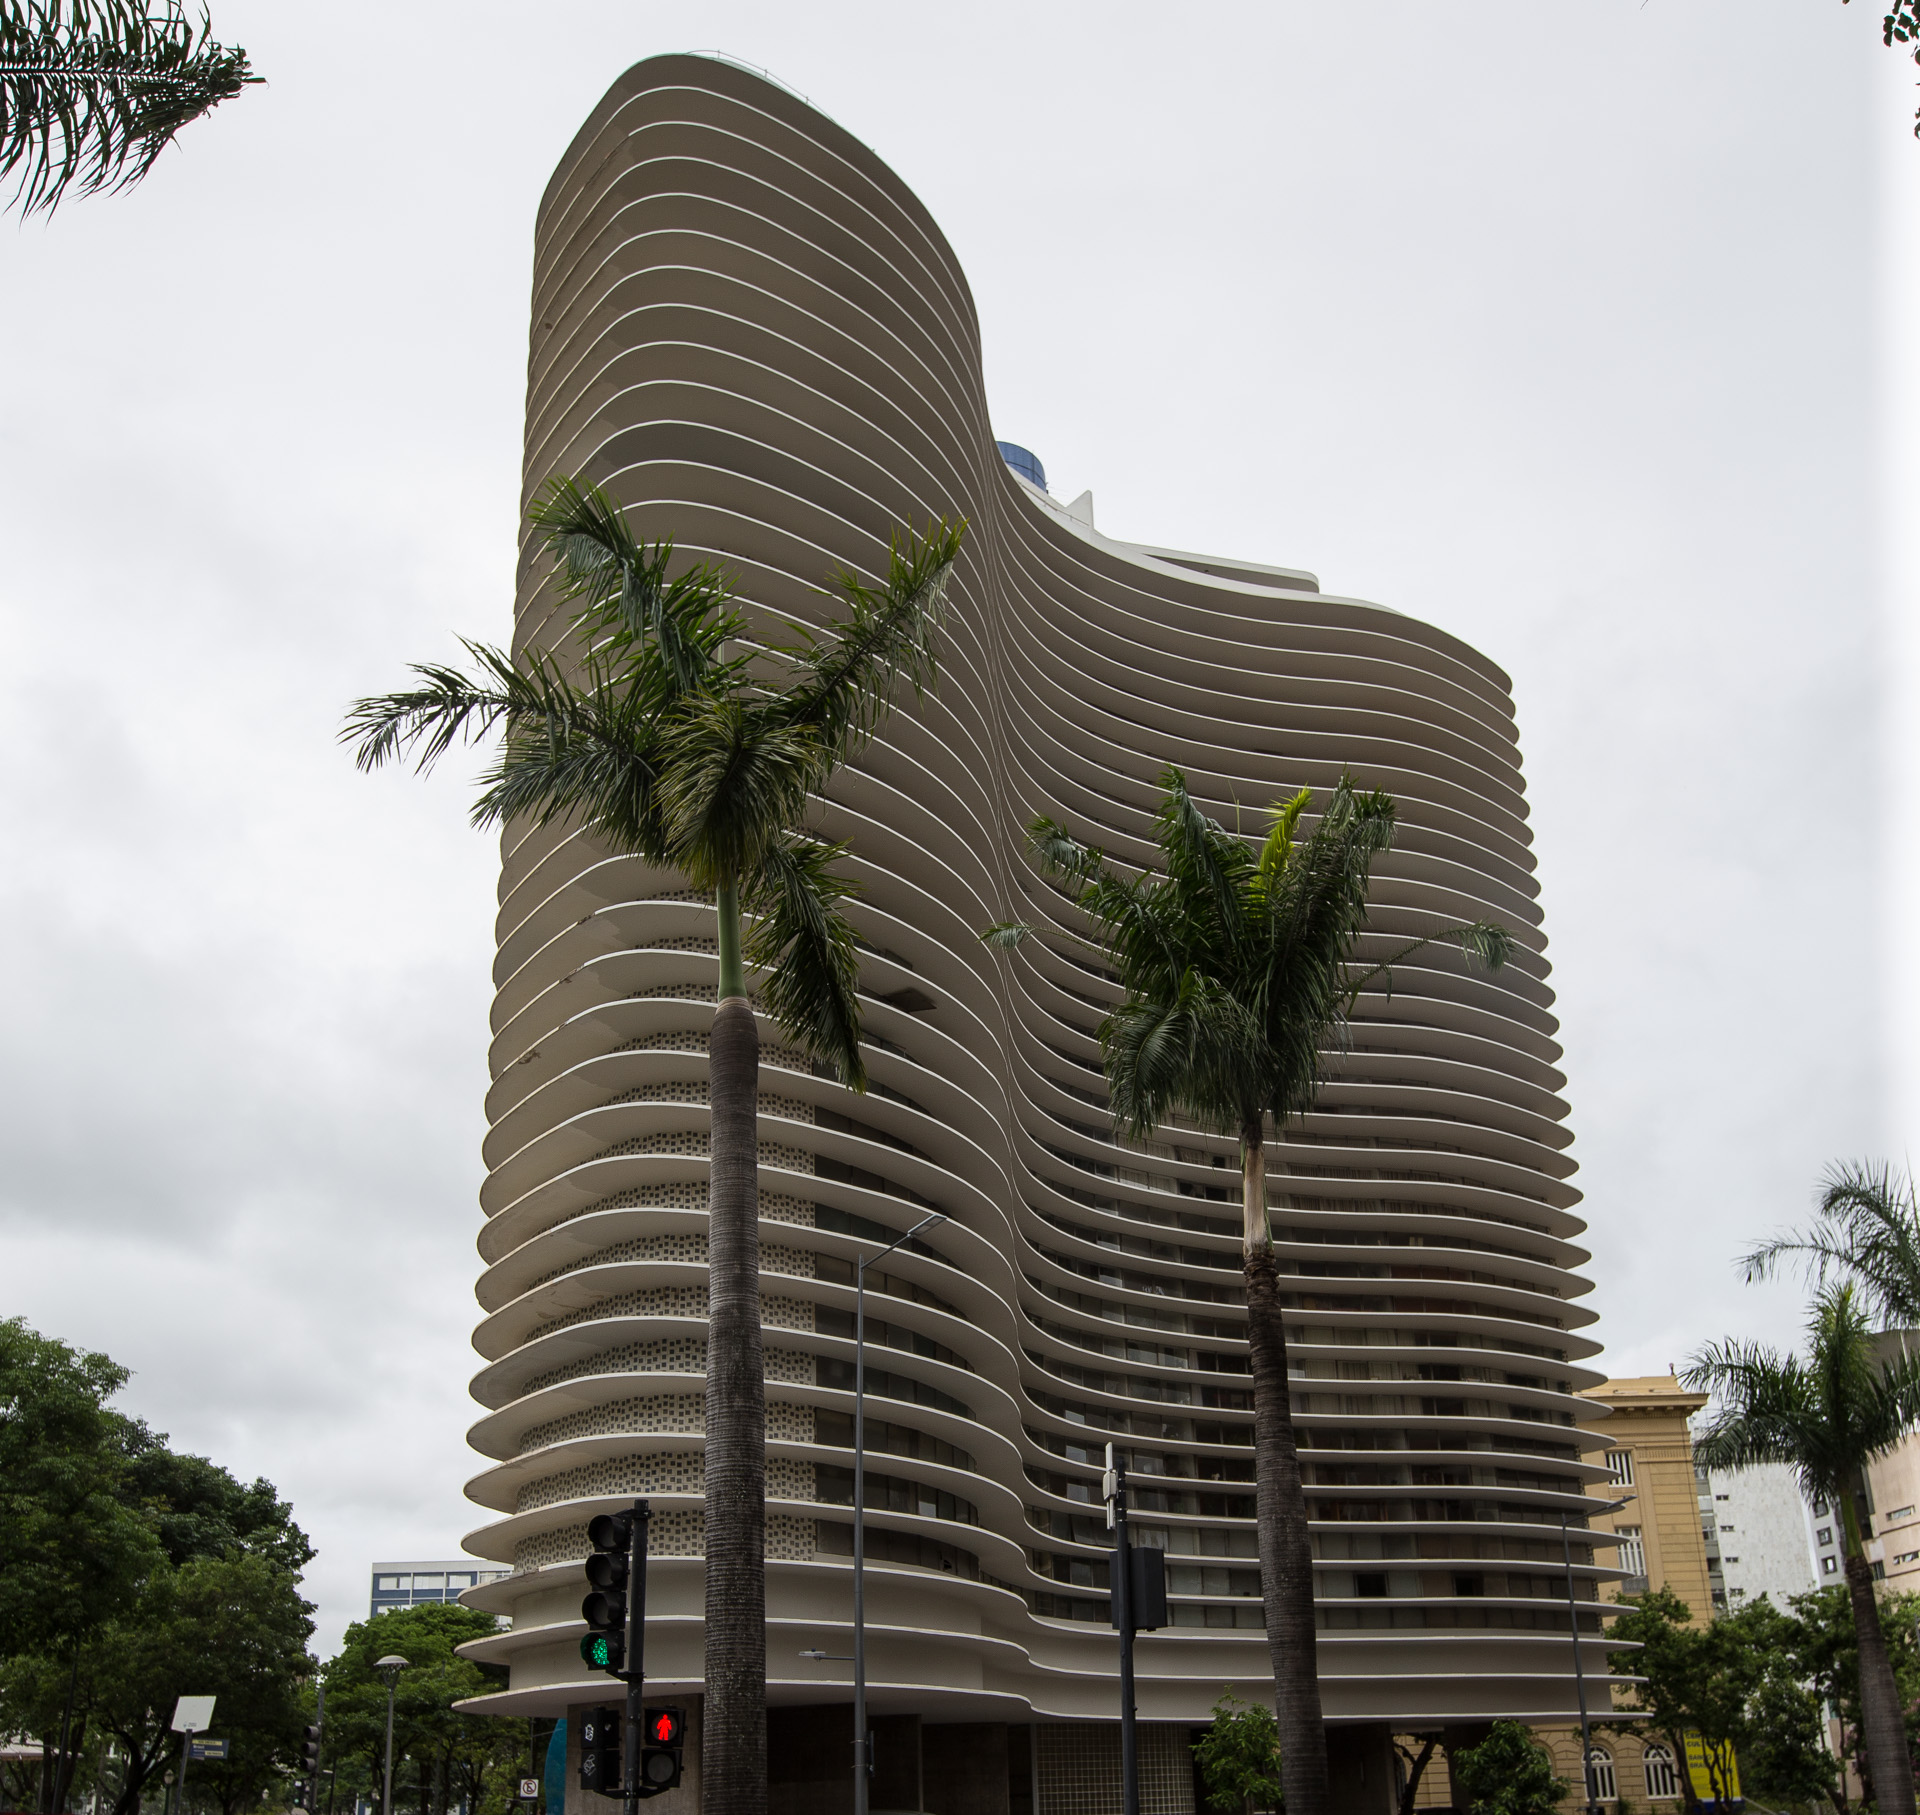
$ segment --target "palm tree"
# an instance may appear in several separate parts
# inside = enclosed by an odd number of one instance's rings
[[[756,1113],[758,1034],[747,992],[747,966],[763,971],[765,1008],[782,1032],[856,1091],[864,1089],[854,932],[841,907],[857,891],[834,867],[844,848],[809,831],[810,799],[879,726],[902,683],[919,692],[935,678],[933,641],[964,527],[941,522],[895,539],[885,584],[872,589],[844,569],[831,579],[846,609],[822,636],[793,626],[788,644],[754,643],[726,575],[704,564],[670,575],[672,546],[638,542],[618,505],[595,486],[553,480],[531,512],[567,602],[578,604],[571,658],[466,645],[477,672],[418,666],[422,687],[356,703],[343,732],[365,770],[412,751],[426,770],[458,739],[501,737],[472,814],[477,826],[520,820],[577,824],[616,849],[678,871],[716,899],[719,997],[710,1040],[709,1320],[705,1458],[706,1562],[703,1798],[710,1815],[763,1815],[766,1807],[764,1513],[764,1387],[758,1277]]]
[[[1266,1125],[1311,1110],[1329,1049],[1340,1044],[1359,993],[1388,974],[1388,964],[1356,964],[1373,860],[1392,845],[1396,807],[1384,792],[1360,792],[1343,776],[1310,835],[1299,832],[1312,798],[1309,790],[1276,807],[1258,849],[1200,811],[1178,769],[1166,770],[1154,820],[1164,875],[1126,875],[1050,818],[1032,822],[1028,847],[1040,870],[1072,889],[1126,995],[1099,1029],[1112,1115],[1120,1133],[1142,1140],[1176,1113],[1238,1139],[1243,1183],[1243,1260],[1249,1316],[1261,1578],[1289,1815],[1327,1815],[1329,1791],[1317,1667],[1311,1555],[1289,1395],[1286,1342],[1265,1183]],[[1396,952],[1391,964],[1440,939],[1458,944],[1491,969],[1504,963],[1510,944],[1503,928],[1480,923],[1446,930]],[[988,942],[1006,948],[1031,935],[1023,922],[990,928]]]
[[[1882,1631],[1870,1564],[1864,1554],[1858,1510],[1867,1465],[1920,1422],[1920,1357],[1884,1362],[1860,1289],[1848,1282],[1821,1286],[1811,1307],[1806,1358],[1727,1340],[1700,1351],[1683,1376],[1685,1385],[1714,1393],[1717,1402],[1693,1449],[1702,1466],[1731,1470],[1778,1462],[1794,1468],[1808,1499],[1832,1501],[1840,1512],[1846,1575],[1858,1649],[1864,1747],[1881,1815],[1915,1815],[1914,1776],[1906,1745],[1902,1704]]]
[[[1852,1280],[1861,1290],[1869,1310],[1885,1330],[1920,1328],[1920,1208],[1912,1179],[1884,1164],[1853,1162],[1832,1166],[1824,1176],[1812,1227],[1772,1237],[1750,1249],[1741,1262],[1750,1281],[1770,1277],[1789,1263],[1799,1262],[1819,1285],[1832,1274]]]
[[[128,188],[143,178],[178,131],[254,81],[245,51],[211,41],[210,19],[203,13],[197,29],[181,0],[163,0],[154,8],[135,0],[0,0],[0,177],[20,173],[14,199],[24,213],[53,208],[71,186],[83,194]]]

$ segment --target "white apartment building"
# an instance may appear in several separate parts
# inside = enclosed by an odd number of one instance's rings
[[[1784,1612],[1792,1596],[1817,1586],[1817,1564],[1809,1539],[1808,1509],[1792,1469],[1776,1464],[1735,1472],[1696,1470],[1702,1530],[1707,1546],[1715,1612],[1736,1611],[1764,1596]]]
[[[1560,1517],[1573,1514],[1581,1598],[1612,1570],[1584,1530],[1603,1437],[1575,1426],[1595,1373],[1551,990],[1513,703],[1500,668],[1442,629],[1321,587],[1311,572],[1122,541],[1095,528],[1090,497],[1061,506],[1031,453],[995,444],[966,277],[926,208],[869,148],[780,86],[723,59],[679,55],[642,62],[614,84],[561,161],[537,219],[524,483],[585,474],[621,499],[641,533],[733,568],[752,611],[817,622],[829,569],[881,570],[897,523],[965,517],[935,698],[898,714],[822,807],[828,834],[851,841],[873,1089],[854,1099],[763,1030],[759,1133],[768,1437],[768,1691],[775,1815],[839,1807],[848,1783],[853,1265],[937,1208],[949,1215],[869,1280],[867,1592],[879,1807],[1002,1815],[1105,1815],[1117,1806],[1116,1641],[1107,1624],[1102,1445],[1126,1450],[1139,1539],[1169,1552],[1170,1625],[1139,1649],[1145,1815],[1190,1815],[1187,1737],[1223,1692],[1271,1696],[1255,1542],[1235,1143],[1188,1127],[1124,1149],[1113,1140],[1094,1030],[1116,993],[1020,855],[1028,816],[1045,811],[1138,861],[1168,762],[1221,817],[1354,775],[1395,795],[1401,828],[1373,888],[1377,949],[1484,916],[1514,932],[1515,960],[1491,977],[1442,952],[1395,965],[1392,993],[1369,993],[1317,1111],[1268,1148],[1322,1622],[1319,1657],[1342,1808],[1390,1810],[1394,1733],[1574,1713]],[[705,1061],[717,972],[710,901],[563,828],[510,827],[503,844],[480,1298],[475,1554],[512,1574],[467,1596],[513,1624],[475,1649],[510,1669],[497,1712],[559,1714],[606,1696],[577,1653],[586,1520],[644,1493],[653,1503],[648,1690],[700,1710],[708,1131]],[[530,543],[522,559],[515,649],[550,645],[565,626]],[[1009,958],[986,950],[980,929],[1011,913],[1044,930]],[[1607,1674],[1596,1612],[1586,1670]]]

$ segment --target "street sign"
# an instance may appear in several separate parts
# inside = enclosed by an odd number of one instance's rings
[[[539,1801],[541,1790],[541,1780],[537,1777],[522,1777],[519,1781],[518,1796],[520,1800],[535,1802]]]
[[[183,1696],[178,1697],[171,1725],[174,1732],[203,1732],[210,1726],[216,1699],[214,1696]]]
[[[205,1760],[224,1761],[228,1755],[229,1740],[222,1738],[189,1737],[188,1754],[190,1760],[197,1761]]]

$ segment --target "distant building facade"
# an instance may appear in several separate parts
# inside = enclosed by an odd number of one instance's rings
[[[1920,1437],[1910,1435],[1868,1468],[1864,1534],[1867,1539],[1865,1550],[1876,1574],[1896,1592],[1920,1591],[1920,1468]],[[1841,1542],[1837,1506],[1830,1509],[1834,1516],[1819,1519],[1814,1531],[1831,1529],[1831,1544],[1836,1553]],[[1843,1579],[1839,1563],[1829,1570],[1822,1564],[1821,1585],[1831,1585]]]
[[[372,1565],[370,1616],[419,1604],[457,1601],[464,1590],[503,1579],[511,1571],[465,1558],[460,1560],[376,1562]]]
[[[1703,1516],[1700,1480],[1693,1460],[1690,1421],[1707,1404],[1707,1395],[1684,1389],[1672,1375],[1610,1379],[1582,1394],[1596,1409],[1582,1424],[1604,1435],[1609,1480],[1589,1490],[1605,1502],[1633,1497],[1616,1512],[1593,1515],[1592,1529],[1616,1533],[1619,1541],[1614,1560],[1620,1578],[1601,1589],[1608,1600],[1666,1587],[1688,1604],[1695,1625],[1706,1625],[1720,1609],[1726,1593],[1716,1569],[1725,1559],[1709,1555],[1708,1526],[1719,1522]],[[1592,1755],[1596,1793],[1604,1804],[1681,1804],[1685,1762],[1654,1734],[1595,1732]],[[1578,1728],[1537,1728],[1537,1735],[1554,1756],[1556,1771],[1575,1787],[1566,1806],[1579,1807],[1582,1782]],[[1615,1698],[1609,1679],[1588,1682],[1588,1704],[1595,1722],[1612,1716]],[[1770,1534],[1776,1510],[1767,1500]],[[1708,1488],[1704,1505],[1719,1505]]]
[[[1772,1464],[1739,1471],[1696,1471],[1700,1513],[1715,1612],[1737,1612],[1764,1596],[1784,1611],[1793,1597],[1816,1587],[1816,1552],[1811,1538],[1818,1527],[1834,1523],[1829,1519],[1813,1520],[1793,1471],[1784,1465]]]

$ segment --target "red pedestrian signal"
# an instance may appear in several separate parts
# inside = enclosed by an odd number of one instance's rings
[[[677,1708],[652,1707],[644,1710],[643,1733],[646,1742],[641,1754],[638,1793],[643,1799],[679,1786],[682,1775],[682,1750],[684,1742],[684,1712]]]

